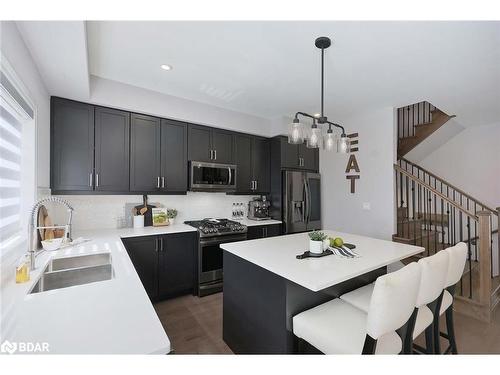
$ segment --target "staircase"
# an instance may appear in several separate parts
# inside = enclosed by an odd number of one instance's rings
[[[455,308],[459,311],[485,321],[490,321],[493,309],[500,303],[500,285],[498,248],[500,244],[498,238],[499,209],[492,208],[483,203],[429,171],[401,157],[394,166],[396,179],[397,233],[393,235],[393,241],[424,247],[425,252],[409,261],[432,255],[441,250],[460,242],[465,242],[468,246],[468,257],[463,276],[457,288]]]
[[[407,154],[419,144],[451,119],[455,117],[454,115],[448,115],[427,101],[417,103],[397,109],[398,123],[398,148],[397,153],[399,158],[403,157]]]

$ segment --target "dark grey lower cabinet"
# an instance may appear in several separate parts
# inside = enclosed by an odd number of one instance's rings
[[[191,232],[189,233],[182,233],[165,235],[161,237],[161,243],[159,255],[158,292],[160,299],[186,294],[193,293],[195,285],[197,242],[197,233]]]
[[[164,235],[126,238],[122,240],[132,262],[150,299],[155,301],[185,294],[193,293],[196,281],[196,265],[197,233],[193,232]]]
[[[281,224],[272,224],[268,225],[247,226],[247,240],[255,239],[272,237],[281,235]]]
[[[145,236],[143,237],[126,238],[122,240],[137,273],[149,297],[153,300],[158,297],[158,236]]]

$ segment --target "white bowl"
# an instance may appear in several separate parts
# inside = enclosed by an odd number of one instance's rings
[[[53,239],[41,241],[43,249],[47,251],[53,251],[59,249],[62,244],[63,240],[63,238],[55,238]]]

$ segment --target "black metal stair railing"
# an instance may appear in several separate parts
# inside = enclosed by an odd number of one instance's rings
[[[468,256],[466,268],[457,292],[461,296],[473,299],[478,288],[479,255],[478,239],[480,234],[478,212],[483,211],[491,211],[490,208],[417,165],[402,158],[395,167],[397,214],[397,240],[426,248],[423,256],[430,256],[441,250],[454,245],[459,242],[465,242],[468,246]],[[490,218],[498,223],[498,216],[496,211],[492,211]],[[492,241],[490,247],[490,256],[492,249]]]
[[[416,126],[426,124],[432,122],[432,113],[437,108],[425,100],[421,102],[402,107],[397,109],[398,136],[398,140],[405,138],[414,136],[415,132]]]

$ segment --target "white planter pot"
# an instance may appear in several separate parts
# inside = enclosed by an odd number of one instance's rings
[[[144,226],[144,216],[142,215],[135,215],[137,216],[133,216],[133,227],[136,228],[143,228]]]
[[[169,218],[169,222],[171,225],[175,224],[175,218]]]
[[[323,241],[316,241],[310,240],[309,243],[309,250],[312,254],[313,253],[319,254],[323,252]]]

